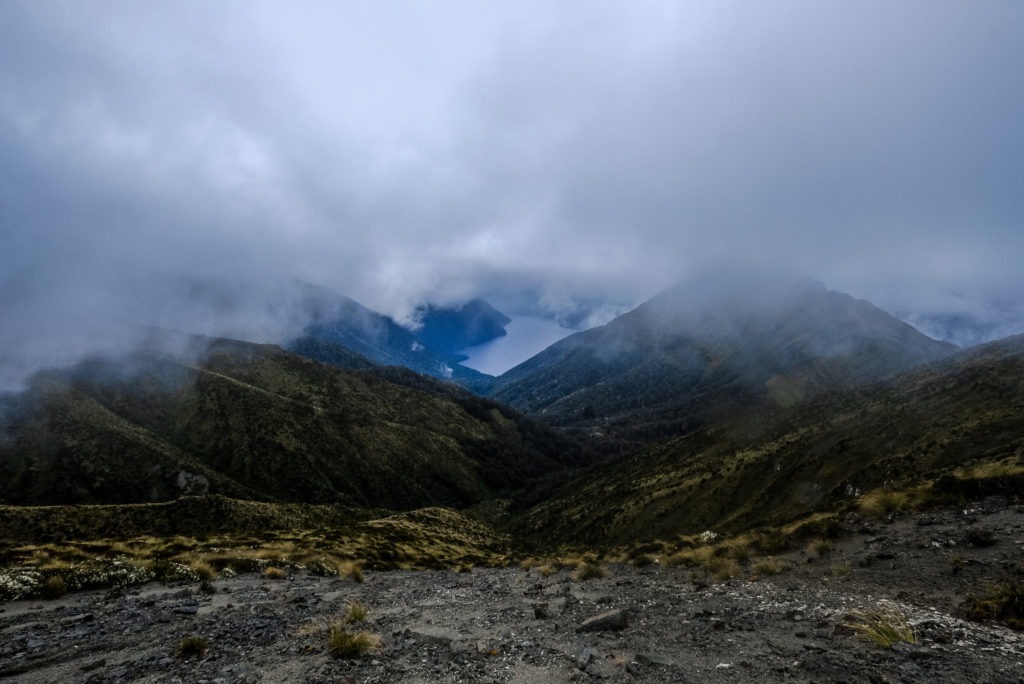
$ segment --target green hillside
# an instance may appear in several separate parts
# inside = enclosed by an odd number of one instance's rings
[[[72,370],[38,375],[29,391],[6,402],[0,451],[0,502],[19,504],[148,502],[211,493],[246,499],[340,504],[402,510],[431,505],[467,506],[573,461],[576,450],[547,431],[529,423],[506,408],[451,387],[392,370],[347,371],[324,366],[270,346],[211,339],[200,357],[190,360],[154,355],[84,361]]]
[[[1019,498],[1024,488],[1024,337],[1015,337],[963,353],[886,382],[859,389],[822,395],[793,407],[709,426],[692,434],[638,450],[627,457],[586,472],[546,495],[546,499],[521,515],[520,529],[537,541],[605,544],[696,533],[706,530],[736,532],[762,525],[781,525],[816,511],[832,511],[856,503],[859,495],[882,487],[907,494],[910,503],[915,496],[953,499],[998,493]]]

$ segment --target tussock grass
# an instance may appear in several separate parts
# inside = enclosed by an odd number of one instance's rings
[[[585,581],[593,579],[600,579],[607,576],[607,572],[604,567],[594,562],[588,561],[584,561],[579,564],[573,576],[576,581]]]
[[[985,527],[969,527],[965,534],[965,541],[969,544],[974,547],[980,548],[992,546],[996,544],[998,540],[993,530]]]
[[[182,659],[186,659],[194,657],[203,657],[208,651],[208,645],[206,640],[199,636],[186,636],[179,641],[174,652],[177,657]]]
[[[264,571],[264,578],[271,580],[284,580],[288,578],[289,574],[286,569],[275,566],[269,566]]]
[[[749,561],[754,552],[754,539],[748,535],[743,536],[730,539],[721,545],[726,555],[739,563],[745,563]]]
[[[557,572],[557,568],[553,564],[549,563],[546,563],[536,566],[536,570],[540,576],[546,578],[552,575]]]
[[[964,611],[967,617],[974,620],[992,620],[1004,623],[1014,629],[1024,631],[1024,580],[1019,579],[1000,583],[990,584],[981,591],[968,597],[964,605]]]
[[[347,606],[346,621],[350,623],[365,622],[367,619],[368,613],[368,609],[366,605],[354,599],[348,601]]]
[[[737,576],[740,574],[740,566],[736,561],[730,558],[722,556],[715,556],[711,560],[704,568],[714,580],[722,582]]]
[[[627,556],[628,559],[634,559],[659,555],[666,551],[667,545],[661,541],[650,542],[638,544],[628,551]]]
[[[846,577],[851,573],[852,569],[849,562],[844,562],[831,565],[823,570],[823,575],[835,578]]]
[[[66,580],[62,576],[56,575],[47,578],[42,588],[42,593],[45,598],[50,599],[56,599],[62,597],[67,593],[69,588]]]
[[[348,578],[357,583],[361,583],[365,581],[365,577],[362,564],[357,562],[345,562],[340,569],[340,574]]]
[[[907,509],[911,503],[911,496],[907,492],[882,489],[876,489],[863,495],[857,502],[858,509],[863,515],[882,519],[887,517],[895,511]]]
[[[953,473],[963,479],[995,479],[1008,477],[1024,473],[1024,466],[1019,461],[1012,462],[1006,461],[990,462],[976,465],[968,469],[960,468]]]
[[[705,546],[678,551],[667,559],[669,564],[700,570],[716,581],[724,581],[740,574],[740,567],[736,560],[728,556],[728,548],[724,545],[717,546]]]
[[[917,642],[916,634],[904,615],[894,608],[884,607],[880,608],[853,612],[844,624],[862,638],[884,648],[891,648],[897,643],[902,642],[913,644]]]
[[[630,559],[630,564],[637,568],[643,568],[658,563],[657,557],[649,554],[643,554]]]
[[[834,547],[833,543],[829,540],[825,539],[814,539],[807,546],[807,552],[810,557],[815,558],[820,558],[828,555],[833,551]]]
[[[768,557],[759,560],[751,567],[756,574],[765,576],[776,575],[782,572],[786,567],[784,563],[774,558]]]
[[[685,548],[674,553],[667,560],[669,565],[691,568],[705,567],[711,564],[716,555],[716,551],[715,547],[707,546],[702,546],[694,548]]]
[[[351,659],[361,657],[380,649],[382,645],[381,638],[377,635],[366,632],[349,632],[343,624],[335,623],[330,626],[328,637],[328,649],[332,656],[339,658],[346,658]]]
[[[217,572],[211,564],[202,560],[197,560],[188,564],[188,567],[200,581],[209,581],[215,579],[217,576]]]
[[[783,530],[772,529],[758,531],[754,534],[751,542],[752,550],[755,555],[767,555],[781,553],[788,550],[791,546],[793,541],[792,537]]]

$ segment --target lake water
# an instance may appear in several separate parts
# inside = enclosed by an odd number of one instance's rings
[[[488,374],[497,376],[533,356],[559,340],[577,331],[562,327],[550,319],[522,316],[512,316],[512,321],[505,326],[508,335],[460,351],[469,357],[462,365]]]

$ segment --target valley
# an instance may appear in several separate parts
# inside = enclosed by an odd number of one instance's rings
[[[312,681],[586,681],[600,679],[741,681],[959,681],[980,670],[988,681],[1013,681],[1020,667],[1024,563],[1024,335],[962,350],[926,337],[877,308],[807,281],[786,280],[699,301],[685,282],[601,327],[567,337],[497,378],[468,369],[422,373],[459,360],[350,300],[332,299],[284,346],[189,336],[38,373],[23,392],[5,396],[0,415],[0,620],[6,645],[0,655],[0,675],[22,682],[81,676],[83,681],[265,681],[297,677]],[[370,603],[383,651],[333,659],[324,640],[348,599]],[[437,315],[433,340],[494,338],[509,320],[483,303],[464,318]],[[905,622],[912,631],[881,645],[856,637],[865,614]],[[629,625],[590,639],[574,631],[587,617],[609,610],[629,610]],[[177,641],[195,632],[207,645],[195,658],[175,652]],[[79,642],[92,659],[56,655],[57,643]],[[484,333],[458,330],[480,314]]]

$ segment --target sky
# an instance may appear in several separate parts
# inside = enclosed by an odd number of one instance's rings
[[[707,264],[767,263],[803,272],[838,290],[866,298],[935,334],[971,341],[1024,330],[1024,3],[1014,0],[790,1],[489,2],[485,0],[341,2],[239,0],[210,2],[4,0],[0,5],[0,384],[14,382],[30,369],[111,342],[116,321],[270,338],[288,312],[287,297],[267,305],[277,284],[293,278],[330,287],[400,320],[420,302],[450,303],[503,291],[550,313],[601,303],[635,305]],[[231,292],[213,304],[196,295],[196,283],[215,281]]]

